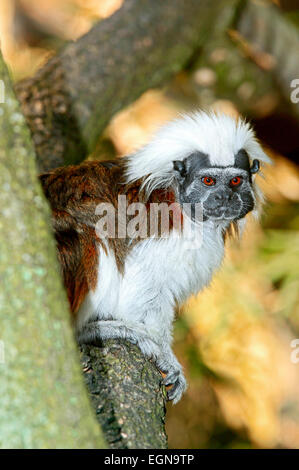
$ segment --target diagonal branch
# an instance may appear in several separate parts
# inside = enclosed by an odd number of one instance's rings
[[[99,23],[87,34],[74,43],[69,44],[63,51],[48,62],[35,76],[18,84],[17,92],[32,133],[41,172],[61,165],[81,162],[93,148],[98,138],[114,114],[134,101],[147,89],[162,85],[185,66],[192,56],[213,32],[214,21],[225,5],[235,4],[237,0],[126,0],[122,8],[109,18]]]

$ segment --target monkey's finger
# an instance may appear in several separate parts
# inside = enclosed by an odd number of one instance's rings
[[[176,382],[167,393],[167,397],[169,401],[174,401],[172,402],[177,403],[180,399],[183,393],[184,389],[184,387],[180,380],[177,380]]]
[[[180,374],[180,371],[176,371],[172,373],[167,375],[164,379],[163,382],[165,386],[167,386],[174,385],[177,381]]]

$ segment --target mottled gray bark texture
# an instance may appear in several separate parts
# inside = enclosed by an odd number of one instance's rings
[[[98,425],[92,411],[82,376],[77,350],[73,336],[66,297],[59,274],[54,243],[50,227],[50,211],[37,179],[35,156],[30,134],[13,91],[6,67],[0,54],[0,77],[4,85],[4,103],[0,104],[0,309],[0,337],[1,345],[0,372],[0,448],[99,448],[105,445]]]
[[[68,46],[41,69],[34,78],[23,81],[17,87],[18,96],[23,105],[23,109],[33,136],[40,171],[67,164],[80,162],[92,151],[98,138],[114,114],[134,101],[147,89],[162,85],[185,66],[213,32],[215,19],[228,4],[236,4],[236,0],[125,0],[123,7],[109,18],[99,23],[86,35]]]
[[[166,395],[165,390],[161,383],[163,378],[154,364],[143,356],[137,346],[122,340],[116,341],[111,340],[103,342],[102,347],[82,346],[82,361],[84,374],[97,417],[110,448],[131,449],[162,449],[167,447],[167,437],[165,431],[165,405]]]

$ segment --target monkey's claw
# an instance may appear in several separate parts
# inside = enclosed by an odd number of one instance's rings
[[[181,398],[187,387],[186,379],[185,378],[181,370],[176,370],[167,374],[163,381],[164,385],[167,386],[173,385],[172,386],[167,392],[167,397],[169,401],[173,400],[173,404],[176,404]]]

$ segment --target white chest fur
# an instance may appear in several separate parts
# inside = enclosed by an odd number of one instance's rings
[[[137,322],[153,322],[153,327],[156,323],[155,316],[168,324],[172,322],[175,303],[183,303],[190,295],[195,294],[203,288],[208,285],[214,272],[220,266],[224,252],[224,246],[221,228],[205,222],[202,227],[202,236],[195,239],[184,236],[179,237],[174,234],[164,239],[147,239],[137,244],[131,251],[126,260],[124,276],[119,273],[112,253],[106,255],[101,249],[99,255],[99,268],[97,285],[95,291],[90,291],[80,309],[78,317],[78,329],[91,318],[123,320],[133,324]],[[157,312],[151,316],[148,312]]]

